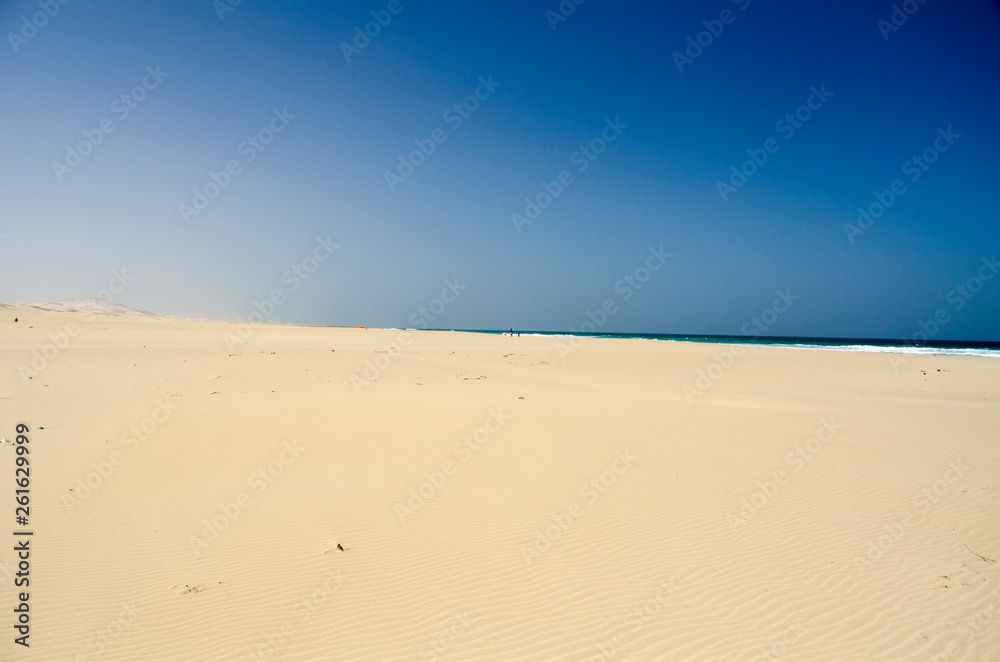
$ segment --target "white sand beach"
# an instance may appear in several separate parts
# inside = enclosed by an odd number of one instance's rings
[[[17,660],[539,660],[993,660],[1000,643],[1000,361],[984,358],[879,354],[748,347],[691,403],[683,390],[716,361],[719,345],[591,338],[573,349],[561,338],[266,325],[238,342],[236,324],[141,316],[95,315],[8,304],[0,309],[4,382],[0,395],[4,437],[12,439],[17,421],[31,428],[31,644]],[[13,636],[17,555],[0,551],[0,625]],[[10,534],[14,529],[14,444],[2,444],[0,487]]]

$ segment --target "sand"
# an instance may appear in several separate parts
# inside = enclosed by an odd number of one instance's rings
[[[564,338],[259,325],[243,340],[236,325],[176,319],[98,315],[6,305],[0,309],[2,435],[12,440],[18,420],[31,427],[30,649],[14,644],[16,553],[0,550],[0,660],[998,660],[1000,631],[1000,361],[987,358],[924,356],[749,348],[636,340],[592,339],[572,348]],[[14,532],[14,446],[0,445],[3,536]]]

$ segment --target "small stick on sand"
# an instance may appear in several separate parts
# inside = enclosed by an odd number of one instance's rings
[[[990,559],[977,553],[972,550],[966,545],[965,545],[967,550],[969,551],[978,557],[987,562],[991,562],[995,563],[998,561],[991,559]]]

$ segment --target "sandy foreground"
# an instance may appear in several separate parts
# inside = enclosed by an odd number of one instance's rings
[[[235,324],[43,311],[21,305],[0,309],[0,435],[13,440],[17,421],[30,425],[30,649],[15,644],[17,551],[0,546],[0,660],[996,660],[1000,651],[1000,361],[986,358],[907,356],[757,348],[733,357],[728,346],[594,338],[572,348],[566,339],[286,326],[257,327],[245,341],[226,346]],[[0,444],[0,536],[14,541],[15,447]],[[705,393],[688,397],[701,370]]]

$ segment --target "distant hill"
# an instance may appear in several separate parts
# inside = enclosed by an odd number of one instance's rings
[[[46,310],[65,312],[79,312],[84,313],[134,317],[163,317],[154,313],[133,309],[120,304],[111,303],[101,298],[70,298],[51,303],[25,303],[24,305]]]

